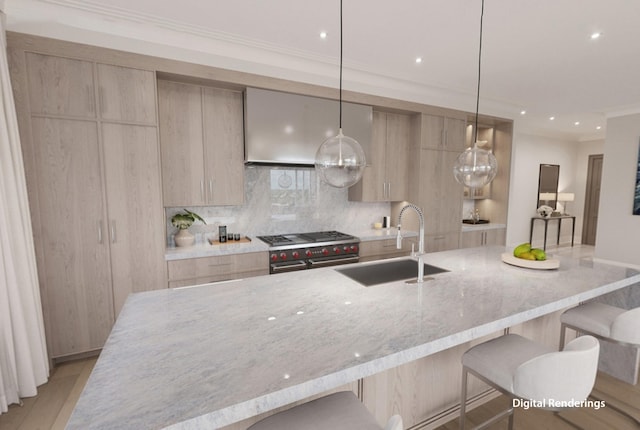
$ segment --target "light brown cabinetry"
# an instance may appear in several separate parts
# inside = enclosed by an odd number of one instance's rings
[[[182,83],[158,80],[160,138],[162,155],[163,198],[165,206],[242,205],[244,200],[243,127],[243,101],[241,92]]]
[[[465,128],[466,124],[465,120],[443,116],[422,114],[422,128],[424,135],[421,147],[424,148],[445,150],[463,152],[467,146],[465,137],[466,133]]]
[[[493,245],[505,245],[506,235],[506,228],[495,228],[493,229],[481,229],[474,231],[463,231],[461,234],[461,248],[475,247]]]
[[[167,263],[170,288],[202,284],[221,281],[269,274],[268,256],[268,252],[257,252],[253,253],[233,254],[226,255],[207,257],[168,261]]]
[[[159,153],[156,123],[155,76],[153,72],[49,55],[26,52],[23,57],[13,55],[12,70],[24,72],[13,74],[17,111],[22,114],[20,123],[29,195],[32,211],[35,245],[49,350],[53,359],[102,348],[128,293],[166,287],[166,264],[164,260],[165,226],[160,184]],[[27,93],[29,104],[23,97]]]
[[[403,240],[401,249],[397,249],[397,243],[395,238],[360,242],[359,251],[360,262],[363,262],[398,257],[409,256],[411,251],[411,244],[413,240],[415,250],[417,251],[418,247],[416,243],[418,240],[417,236],[416,238],[406,238]]]
[[[406,200],[408,196],[408,167],[410,155],[411,115],[373,111],[372,140],[369,152],[369,159],[362,179],[349,189],[349,199],[353,201],[399,201]]]

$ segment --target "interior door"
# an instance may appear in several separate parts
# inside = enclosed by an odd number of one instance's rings
[[[595,245],[599,205],[603,159],[603,154],[589,155],[588,165],[587,180],[585,196],[584,219],[581,242],[582,244],[591,245]]]

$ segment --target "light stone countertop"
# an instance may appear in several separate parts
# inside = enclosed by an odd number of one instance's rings
[[[228,242],[224,244],[215,245],[211,245],[207,243],[196,243],[194,246],[181,248],[177,247],[167,248],[165,252],[165,261],[216,256],[267,251],[269,247],[266,243],[255,237],[248,243],[244,243]],[[397,234],[397,228],[393,227],[388,229],[371,229],[355,232],[345,232],[358,237],[362,242],[395,238]],[[414,237],[419,236],[417,232],[406,230],[402,230],[402,237]]]
[[[451,270],[417,286],[400,281],[366,288],[336,271],[337,267],[271,275],[189,288],[160,290],[129,295],[66,429],[198,429],[224,426],[402,364],[640,282],[638,271],[569,255],[552,255],[560,260],[560,269],[548,271],[523,269],[500,262],[503,247],[482,247],[427,254],[424,262]]]

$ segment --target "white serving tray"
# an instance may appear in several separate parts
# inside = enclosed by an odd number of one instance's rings
[[[540,261],[536,260],[528,260],[515,257],[512,253],[502,253],[501,257],[502,261],[508,264],[520,267],[533,269],[546,270],[550,270],[559,268],[560,263],[558,259],[549,258],[545,260]]]

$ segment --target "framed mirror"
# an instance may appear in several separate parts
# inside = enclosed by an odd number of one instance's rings
[[[559,165],[547,164],[540,164],[539,176],[537,208],[543,205],[551,206],[555,211],[557,204],[557,196],[559,176]]]

